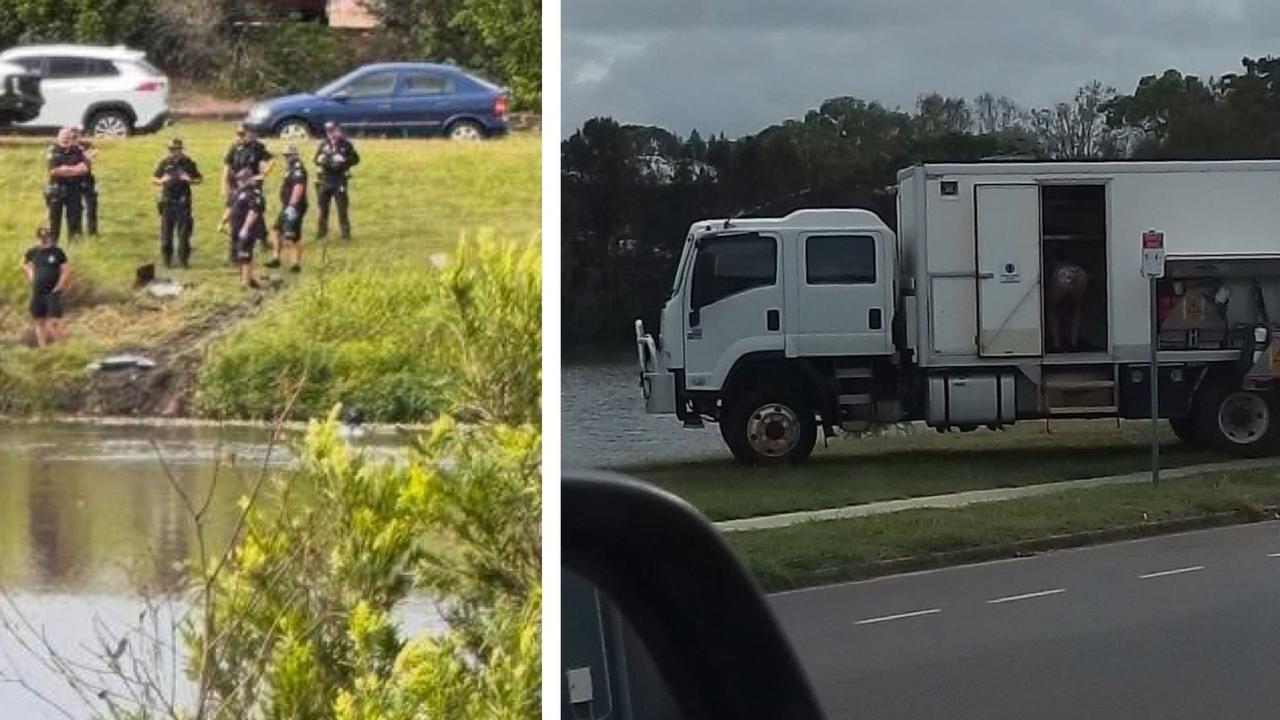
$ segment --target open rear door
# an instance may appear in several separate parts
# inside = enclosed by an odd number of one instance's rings
[[[980,355],[989,357],[1038,356],[1043,355],[1039,186],[1032,184],[995,184],[975,186],[976,255],[978,275],[978,346]]]

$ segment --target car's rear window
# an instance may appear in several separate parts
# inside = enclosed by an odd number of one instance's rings
[[[138,68],[147,74],[154,76],[162,76],[164,73],[144,58],[139,58],[127,62],[126,64],[132,65]]]

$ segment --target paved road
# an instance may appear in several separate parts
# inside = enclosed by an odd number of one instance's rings
[[[781,594],[771,597],[830,718],[984,719],[1051,720],[1059,718],[1138,719],[1280,717],[1280,521],[1191,533]]]

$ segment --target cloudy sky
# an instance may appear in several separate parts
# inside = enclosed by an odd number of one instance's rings
[[[985,91],[1009,95],[1025,106],[1038,106],[1069,98],[1075,88],[1092,78],[1131,92],[1139,76],[1174,67],[1184,72],[1215,76],[1238,69],[1240,57],[1280,54],[1280,3],[1269,0],[730,0],[562,0],[562,60],[563,136],[592,116],[607,115],[624,122],[662,125],[683,134],[693,128],[739,136],[804,112],[829,96],[852,95],[910,109],[919,94],[930,91],[970,97]]]

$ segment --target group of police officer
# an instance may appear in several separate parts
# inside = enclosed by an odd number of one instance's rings
[[[241,123],[223,161],[222,181],[225,209],[218,228],[230,234],[230,258],[240,269],[242,283],[247,287],[259,287],[252,270],[253,250],[258,243],[272,251],[266,267],[281,267],[282,255],[288,254],[292,273],[301,271],[303,219],[308,209],[308,172],[295,147],[291,146],[283,153],[286,163],[280,190],[281,210],[269,234],[266,219],[267,205],[263,185],[274,164],[274,156],[251,129]],[[55,245],[59,241],[64,215],[68,234],[72,239],[79,237],[85,224],[90,235],[97,235],[97,195],[92,166],[95,149],[81,138],[78,128],[63,128],[48,152],[48,184],[45,194],[49,212],[49,232]],[[185,154],[183,141],[175,137],[168,146],[168,154],[157,165],[151,182],[159,188],[160,248],[165,267],[189,266],[194,225],[192,186],[204,181],[196,161]],[[318,238],[327,237],[330,205],[336,206],[342,240],[351,238],[348,183],[351,170],[361,161],[357,151],[338,124],[329,122],[313,159],[318,173],[316,187],[319,204]]]
[[[49,212],[48,229],[56,243],[61,234],[63,219],[65,215],[68,236],[78,238],[86,227],[90,235],[97,235],[97,199],[96,180],[93,174],[92,163],[96,152],[91,143],[82,138],[81,129],[77,127],[66,127],[59,130],[54,143],[47,152],[48,177],[49,181],[45,189],[45,197]]]

